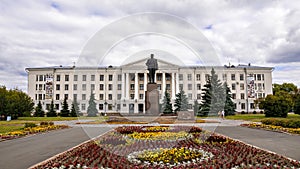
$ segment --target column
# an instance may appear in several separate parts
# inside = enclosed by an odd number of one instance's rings
[[[134,99],[137,100],[139,99],[138,93],[139,89],[138,82],[139,78],[138,80],[138,73],[135,73],[135,95]]]
[[[126,73],[125,76],[126,80],[125,78],[125,100],[129,99],[129,73]]]
[[[144,91],[147,91],[147,87],[148,79],[147,81],[148,76],[147,78],[147,72],[145,72],[144,75]],[[144,96],[144,98],[145,98],[145,97]]]
[[[166,87],[166,83],[165,74],[163,71],[162,76],[162,96],[164,96],[165,91]]]
[[[179,93],[180,89],[179,88],[179,72],[177,72],[176,75],[176,79],[175,84],[176,82],[175,86],[176,84],[176,89],[175,93]]]
[[[122,81],[121,86],[122,84],[121,88],[122,86],[121,91],[122,89],[122,95],[121,99],[123,99],[120,101],[124,101],[125,97],[126,99],[125,94],[125,85],[126,87],[125,82],[125,73],[122,73]]]
[[[172,94],[171,98],[172,100],[175,99],[175,95],[177,90],[175,92],[175,73],[172,73]],[[177,83],[178,83],[177,79],[177,75],[176,78]],[[177,85],[176,86],[177,88]],[[179,86],[178,87],[179,89]]]

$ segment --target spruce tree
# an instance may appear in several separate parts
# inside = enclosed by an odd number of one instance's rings
[[[77,117],[77,115],[74,103],[73,101],[70,113],[71,118],[72,117]]]
[[[69,107],[67,102],[67,98],[64,98],[64,99],[61,112],[60,111],[60,116],[63,117],[69,117],[70,111],[69,112]]]
[[[92,117],[96,117],[98,112],[96,108],[95,98],[94,97],[94,93],[91,92],[90,98],[89,100],[89,104],[87,112],[88,115],[86,116]]]
[[[40,101],[39,100],[37,107],[36,106],[34,116],[39,117],[44,117],[45,113],[42,107],[42,105]]]
[[[216,74],[214,69],[212,68],[211,72],[211,76],[210,74],[206,84],[204,85],[204,89],[202,89],[203,93],[202,97],[202,101],[200,105],[201,108],[200,109],[198,113],[198,115],[203,116],[208,116],[208,115],[212,116],[217,115],[218,112],[223,110],[224,109],[225,99],[225,91],[222,85],[222,84],[218,78],[217,74]]]
[[[193,105],[194,109],[194,115],[196,116],[198,113],[199,108],[199,104],[197,100],[194,101],[194,107]]]
[[[224,89],[226,89],[226,93],[225,104],[224,108],[225,114],[225,116],[230,115],[235,115],[235,109],[234,102],[232,100],[231,91],[226,82],[225,82],[223,86]]]
[[[162,108],[164,114],[171,114],[173,113],[172,104],[169,102],[171,102],[170,95],[166,89],[165,92],[165,93],[163,101]]]
[[[179,93],[176,94],[175,105],[174,104],[175,108],[175,112],[177,113],[179,111],[187,111],[188,107],[188,101],[187,96],[186,96],[184,91],[181,89]]]
[[[47,113],[47,115],[46,113],[47,117],[56,117],[57,115],[55,109],[54,111],[54,107],[53,98],[50,105],[50,108]]]

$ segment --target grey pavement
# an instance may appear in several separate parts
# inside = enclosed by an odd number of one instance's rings
[[[39,134],[22,138],[0,142],[0,169],[20,169],[27,168],[35,164],[43,161],[55,155],[65,151],[81,143],[106,132],[120,125],[109,125],[105,124],[99,125],[75,125],[76,121],[70,121],[66,122],[59,122],[59,124],[67,124],[74,127],[69,129],[47,132],[49,133]],[[204,128],[205,129],[213,131],[261,148],[283,155],[296,160],[300,161],[300,151],[298,150],[300,145],[300,136],[286,134],[255,129],[240,127],[238,126],[244,121],[224,120],[219,120],[221,123],[209,123],[201,124],[197,123],[183,124],[181,125],[196,125]]]

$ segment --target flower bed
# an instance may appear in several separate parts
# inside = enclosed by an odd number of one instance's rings
[[[70,150],[33,167],[33,169],[46,168],[98,168],[129,169],[156,168],[162,169],[169,168],[181,169],[186,168],[207,168],[209,169],[226,168],[300,168],[299,162],[288,159],[279,155],[267,152],[245,144],[241,142],[230,139],[226,137],[205,131],[197,127],[183,126],[175,126],[167,128],[154,127],[145,127],[129,126],[127,127],[119,127],[114,130],[102,136],[78,146]],[[160,139],[148,137],[147,139],[131,138],[128,136],[135,133],[142,133],[146,134],[155,132],[160,133],[163,128],[167,133],[171,133],[175,134],[184,133],[191,136],[183,139],[170,140],[166,137],[161,137]]]
[[[296,134],[300,134],[300,128],[287,128],[279,126],[271,125],[262,124],[256,123],[249,123],[247,124],[241,124],[241,126],[246,127],[260,129],[262,129],[270,131],[282,132],[287,133]]]

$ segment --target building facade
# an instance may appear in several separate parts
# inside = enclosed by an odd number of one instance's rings
[[[147,90],[148,76],[148,71],[145,64],[147,59],[141,60],[117,67],[110,66],[106,67],[67,67],[63,66],[53,67],[31,68],[26,68],[28,75],[28,94],[34,101],[36,105],[40,100],[44,109],[48,109],[53,98],[57,112],[61,109],[64,98],[67,98],[70,107],[73,100],[76,99],[79,104],[80,112],[87,113],[88,103],[91,93],[95,94],[95,99],[99,113],[145,113],[145,91]],[[257,98],[263,98],[272,93],[272,67],[257,67],[249,65],[225,66],[214,67],[217,75],[221,82],[226,82],[231,90],[233,100],[235,104],[237,112],[248,112],[259,111],[254,102]],[[163,100],[165,89],[170,93],[172,103],[174,106],[175,96],[182,88],[188,97],[190,110],[192,111],[194,102],[196,99],[200,104],[202,91],[212,67],[198,66],[181,66],[158,59],[158,65],[159,69],[156,71],[155,80],[158,85],[160,103]]]

